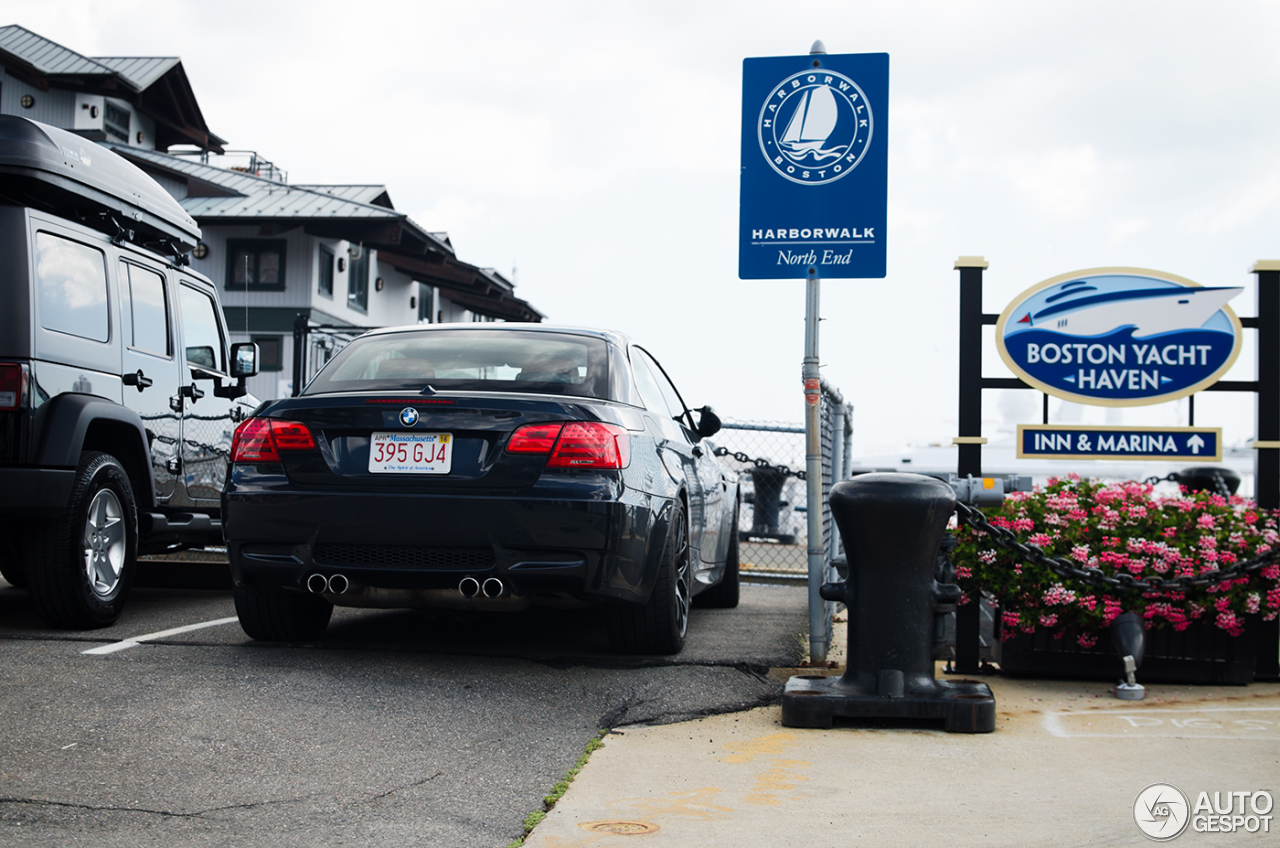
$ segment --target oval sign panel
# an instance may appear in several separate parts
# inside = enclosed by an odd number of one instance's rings
[[[1111,406],[1134,406],[1165,402],[1200,391],[1220,379],[1237,358],[1242,342],[1241,322],[1227,304],[1243,287],[1205,287],[1171,274],[1136,268],[1099,268],[1052,277],[1020,294],[1001,314],[996,327],[997,348],[1007,365],[1024,381],[1045,392],[1076,403]]]

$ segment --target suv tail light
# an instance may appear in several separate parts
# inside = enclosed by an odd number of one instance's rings
[[[568,422],[560,423],[526,425],[513,432],[506,449],[509,453],[550,454],[547,464],[547,468],[576,468],[621,469],[629,465],[629,435],[626,429],[617,425],[600,422]]]
[[[234,433],[231,454],[231,462],[281,462],[279,451],[302,450],[314,450],[316,445],[309,428],[301,422],[262,418],[250,418],[240,424]]]
[[[14,363],[0,363],[0,410],[13,410],[18,408],[22,402],[23,394],[23,370],[21,365]]]

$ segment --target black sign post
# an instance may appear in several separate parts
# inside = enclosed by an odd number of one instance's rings
[[[1259,260],[1252,269],[1257,279],[1257,317],[1240,319],[1241,326],[1256,330],[1257,376],[1253,381],[1218,380],[1204,391],[1254,392],[1257,399],[1255,450],[1255,499],[1259,507],[1270,510],[1280,509],[1280,260]],[[960,272],[958,436],[953,440],[958,447],[957,475],[981,477],[981,446],[988,441],[981,435],[982,389],[1029,389],[1034,388],[1019,378],[990,378],[982,376],[982,326],[997,324],[1000,314],[982,312],[983,272],[990,265],[981,257],[966,256],[958,258],[954,268]],[[957,608],[955,670],[963,675],[980,672],[980,604],[971,602]],[[1265,623],[1260,617],[1255,621],[1258,629],[1258,650],[1255,668],[1255,680],[1280,681],[1280,618]],[[1048,424],[1048,394],[1044,396],[1042,423]]]

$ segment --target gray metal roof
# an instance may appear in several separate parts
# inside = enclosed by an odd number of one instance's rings
[[[339,198],[367,204],[382,205],[373,203],[378,199],[387,195],[387,187],[380,185],[329,185],[307,184],[294,184],[293,188],[301,188],[324,193]],[[390,203],[388,195],[386,203]]]
[[[173,156],[162,152],[107,142],[105,146],[128,158],[235,192],[233,196],[188,196],[180,201],[183,208],[194,218],[208,222],[214,219],[308,219],[401,221],[421,238],[437,243],[446,253],[453,255],[452,246],[438,234],[428,233],[405,215],[389,207],[350,199],[347,195],[377,198],[387,194],[386,186],[318,186],[290,185],[246,173],[205,164],[189,158]]]
[[[96,61],[109,68],[141,91],[148,88],[172,68],[180,63],[180,59],[176,57],[97,57]]]
[[[26,62],[43,74],[114,75],[114,70],[100,62],[77,53],[17,25],[0,26],[0,48]]]

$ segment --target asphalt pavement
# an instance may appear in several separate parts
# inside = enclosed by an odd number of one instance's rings
[[[510,616],[447,616],[411,611],[338,610],[324,640],[309,644],[263,645],[243,636],[226,589],[137,588],[123,618],[111,628],[81,634],[47,630],[35,617],[22,590],[0,587],[0,704],[0,846],[290,846],[351,845],[506,846],[601,727],[653,726],[776,703],[781,689],[767,671],[798,662],[806,620],[805,593],[801,588],[746,586],[737,610],[695,610],[687,648],[677,657],[619,657],[609,652],[599,613],[539,611]]]

